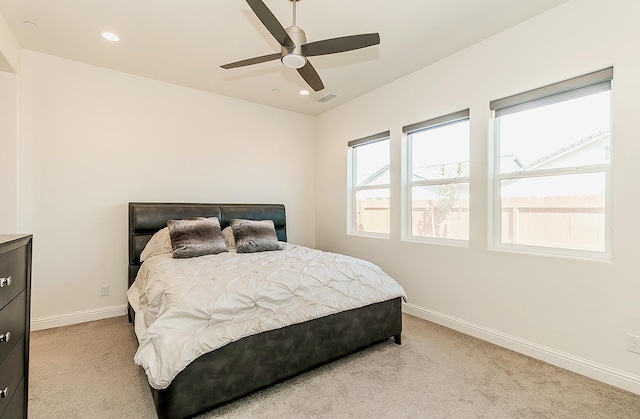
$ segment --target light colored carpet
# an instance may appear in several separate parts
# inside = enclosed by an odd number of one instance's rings
[[[202,415],[197,419],[230,418],[533,418],[628,419],[640,417],[640,396],[607,385],[414,317],[404,316],[403,345],[397,346],[390,340]],[[112,418],[156,418],[153,403],[144,374],[132,361],[136,346],[133,329],[124,316],[32,333],[29,418],[33,419]]]

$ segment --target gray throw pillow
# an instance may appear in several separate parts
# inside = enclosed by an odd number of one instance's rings
[[[219,221],[217,217],[206,218],[200,217],[196,217],[179,220],[169,220],[167,224],[170,236],[172,249],[174,258],[189,258],[212,254],[217,254],[227,251]]]
[[[275,226],[272,220],[263,220],[257,221],[241,219],[232,219],[230,222],[233,232],[238,253],[248,253],[277,250],[281,250],[275,230]]]

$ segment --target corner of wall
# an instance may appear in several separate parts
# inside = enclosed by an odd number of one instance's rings
[[[21,48],[19,44],[4,17],[0,13],[0,71],[8,72],[17,74],[20,72],[21,56]]]

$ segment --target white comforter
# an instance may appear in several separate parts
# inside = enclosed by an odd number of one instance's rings
[[[285,243],[283,250],[248,254],[226,253],[189,259],[173,259],[170,254],[151,257],[143,263],[134,283],[128,292],[128,299],[137,312],[136,321],[142,317],[145,323],[136,328],[140,346],[135,355],[135,362],[144,368],[152,388],[165,389],[177,374],[191,362],[200,356],[244,337],[398,297],[407,298],[401,286],[374,264],[359,259]]]

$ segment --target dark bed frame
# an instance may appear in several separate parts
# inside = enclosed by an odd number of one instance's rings
[[[151,389],[156,410],[160,419],[191,417],[337,359],[361,349],[393,337],[398,345],[401,341],[402,321],[401,298],[390,300],[335,314],[298,324],[246,337],[199,357],[175,377],[170,386],[162,390]],[[279,241],[287,241],[285,207],[278,204],[227,204],[129,203],[129,288],[134,281],[140,266],[140,254],[151,237],[155,232],[166,226],[168,220],[192,217],[218,217],[222,228],[229,226],[229,220],[236,218],[258,220],[273,219]],[[135,312],[129,307],[128,312],[129,320],[134,321]]]

